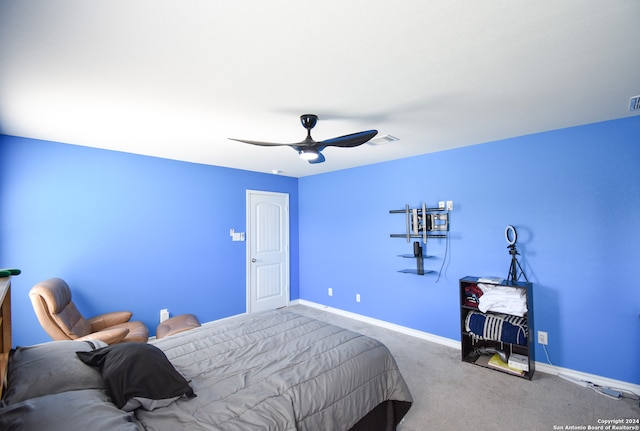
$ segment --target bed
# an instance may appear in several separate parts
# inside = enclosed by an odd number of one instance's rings
[[[6,387],[0,412],[0,429],[44,429],[139,430],[154,431],[184,429],[195,430],[394,430],[411,406],[411,395],[392,355],[382,343],[357,333],[283,309],[248,315],[237,316],[147,343],[126,343],[111,346],[77,341],[59,341],[13,349],[9,355]],[[150,388],[151,394],[125,394],[142,386]],[[141,385],[143,379],[152,381]]]

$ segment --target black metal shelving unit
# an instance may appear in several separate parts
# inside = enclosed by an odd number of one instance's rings
[[[508,343],[496,340],[478,339],[478,337],[466,330],[465,320],[471,311],[480,313],[477,307],[466,305],[466,299],[465,290],[467,286],[479,284],[479,278],[467,276],[459,280],[460,294],[461,349],[461,355],[462,361],[489,368],[531,380],[535,371],[535,348],[533,336],[533,306],[532,283],[506,280],[496,283],[487,283],[497,285],[524,289],[526,297],[527,312],[523,317],[526,323],[527,331],[527,345]],[[485,347],[497,349],[510,355],[515,353],[526,357],[528,369],[520,375],[497,369],[488,365],[488,355],[474,355],[476,349]],[[495,313],[488,310],[484,315],[498,315],[504,313]]]

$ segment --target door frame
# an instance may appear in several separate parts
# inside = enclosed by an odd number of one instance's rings
[[[251,196],[256,194],[272,196],[276,196],[280,198],[284,197],[286,202],[285,205],[286,228],[284,232],[286,236],[285,240],[286,254],[285,260],[286,268],[285,277],[286,275],[285,286],[285,306],[288,306],[290,301],[290,244],[290,216],[289,207],[290,197],[289,193],[268,191],[251,189],[246,189],[246,260],[245,264],[246,276],[246,314],[252,313],[251,276],[252,243],[253,239],[251,234],[253,231],[252,223],[255,221],[251,218]]]

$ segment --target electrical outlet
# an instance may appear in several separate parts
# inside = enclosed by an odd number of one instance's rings
[[[160,312],[160,321],[161,323],[168,319],[169,317],[169,313],[168,309],[161,309]]]
[[[333,291],[332,288],[328,288],[328,296],[332,296],[333,295]]]
[[[544,345],[548,345],[548,336],[547,332],[542,331],[538,331],[538,343]]]
[[[356,302],[360,302],[361,301],[361,297],[359,293],[357,293],[356,296]]]

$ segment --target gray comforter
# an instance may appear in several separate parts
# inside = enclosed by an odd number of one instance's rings
[[[236,317],[155,341],[175,366],[189,381],[197,397],[190,399],[181,399],[167,407],[151,411],[137,410],[136,417],[148,431],[201,430],[348,430],[375,407],[386,400],[404,402],[406,408],[413,400],[393,357],[382,343],[354,332],[284,310],[277,310],[252,315]]]

